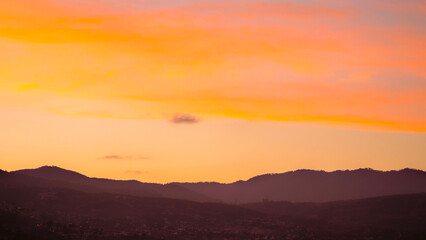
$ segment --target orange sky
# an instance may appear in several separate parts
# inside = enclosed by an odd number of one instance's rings
[[[426,3],[415,0],[400,1],[378,0],[362,1],[270,0],[225,1],[219,0],[92,0],[2,0],[0,4],[0,77],[0,168],[11,170],[48,164],[71,168],[93,176],[137,179],[156,182],[209,180],[228,181],[247,178],[260,173],[285,171],[299,168],[336,169],[371,167],[386,169],[412,167],[425,169],[426,89]]]

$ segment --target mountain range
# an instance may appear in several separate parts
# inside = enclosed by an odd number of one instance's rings
[[[57,240],[82,239],[95,240],[99,239],[112,240],[158,240],[162,239],[181,240],[220,239],[236,240],[245,239],[289,239],[298,240],[315,239],[319,240],[398,239],[423,240],[426,236],[426,173],[420,170],[406,169],[386,172],[369,169],[330,172],[306,170],[301,170],[279,174],[268,174],[229,184],[213,183],[180,183],[160,184],[93,178],[88,177],[79,173],[55,167],[47,166],[35,169],[28,169],[11,172],[0,171],[0,239],[48,239]]]
[[[27,186],[57,188],[66,188],[91,193],[112,193],[148,197],[182,199],[203,202],[218,202],[239,204],[263,201],[322,202],[366,198],[389,195],[419,193],[426,192],[426,172],[409,168],[396,171],[379,171],[371,169],[362,169],[330,172],[309,170],[300,170],[276,174],[267,174],[254,177],[246,181],[239,181],[227,184],[212,182],[186,183],[173,183],[165,184],[145,183],[134,180],[114,180],[88,177],[79,173],[53,166],[46,166],[35,169],[27,169],[10,172],[4,172],[0,176],[0,185],[9,186]]]

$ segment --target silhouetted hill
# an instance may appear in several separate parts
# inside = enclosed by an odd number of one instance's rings
[[[421,221],[426,223],[426,218],[422,219],[416,219],[412,216],[426,216],[426,193],[419,193],[417,194],[410,194],[386,196],[371,198],[352,200],[339,201],[316,203],[308,202],[302,203],[283,201],[265,201],[254,203],[242,204],[241,206],[270,215],[283,216],[290,216],[302,218],[323,219],[331,220],[338,219],[341,221],[354,221],[356,218],[363,219],[361,224],[370,226],[372,222],[381,222],[374,218],[386,217],[393,218],[403,218],[412,221]]]
[[[208,183],[181,183],[180,185],[209,197],[230,203],[241,203],[258,202],[266,199],[278,201],[319,202],[364,198],[388,195],[426,192],[426,172],[412,169],[405,169],[398,171],[378,171],[370,169],[360,169],[356,170],[337,171],[331,172],[308,170],[301,170],[277,174],[268,174],[254,177],[246,181],[240,181],[230,184]]]
[[[138,239],[169,239],[173,240],[226,239],[292,239],[296,240],[315,239],[319,240],[398,239],[423,240],[426,236],[426,194],[397,195],[345,201],[298,203],[266,200],[262,202],[238,205],[202,202],[166,198],[174,194],[181,195],[184,188],[176,184],[146,184],[135,181],[120,181],[92,178],[70,171],[54,167],[43,167],[39,169],[13,172],[0,172],[0,239],[35,239],[103,239],[107,240]],[[320,186],[317,181],[322,184],[334,181],[347,181],[348,187],[355,189],[346,178],[357,179],[364,185],[382,186],[386,184],[395,184],[397,178],[405,184],[410,182],[415,186],[420,186],[424,178],[424,172],[407,169],[399,171],[383,172],[366,169],[352,171],[339,171],[331,173],[305,170],[281,174],[265,175],[231,184],[203,183],[202,186],[233,187],[238,191],[253,186],[264,193],[278,189],[276,185],[267,186],[272,182],[283,179],[294,184],[305,181],[306,186]],[[156,193],[156,197],[142,196]]]
[[[229,205],[218,203],[203,203],[178,199],[156,198],[140,197],[127,195],[104,193],[86,193],[68,189],[19,188],[15,189],[6,189],[0,188],[0,201],[26,208],[53,213],[70,214],[81,217],[97,217],[106,220],[113,220],[119,218],[150,218],[154,219],[166,216],[171,217],[190,218],[196,220],[199,215],[213,220],[217,218],[225,218],[230,220],[233,218],[243,218],[251,216],[258,216],[263,215],[255,211],[244,207]]]
[[[246,181],[240,181],[228,184],[212,183],[178,183],[164,184],[144,183],[133,180],[114,180],[88,177],[79,173],[55,167],[46,166],[36,169],[28,169],[2,174],[25,185],[27,180],[18,180],[19,176],[24,176],[47,180],[47,182],[33,181],[27,181],[31,184],[39,183],[46,186],[66,188],[93,193],[113,193],[149,197],[158,197],[184,199],[204,202],[211,201],[220,201],[228,203],[242,203],[259,202],[265,199],[277,201],[312,202],[321,202],[365,198],[389,195],[417,193],[426,192],[426,172],[420,170],[406,169],[395,171],[378,171],[370,169],[364,169],[328,172],[309,170],[300,170],[278,174],[268,174],[254,177]]]
[[[5,228],[10,232],[12,227],[17,229],[21,232],[29,232],[23,236],[31,234],[35,229],[23,221],[23,226],[11,224],[7,219],[2,219],[2,208],[11,209],[21,215],[31,216],[33,224],[44,225],[73,225],[80,226],[75,232],[80,233],[84,231],[95,236],[101,234],[97,231],[102,231],[102,237],[87,238],[87,234],[82,234],[78,237],[56,239],[111,239],[126,239],[128,232],[154,236],[159,236],[154,239],[201,239],[197,236],[176,238],[176,234],[183,231],[179,229],[190,229],[190,236],[194,232],[211,231],[215,228],[224,229],[228,226],[233,226],[235,222],[243,222],[250,219],[262,217],[264,214],[243,207],[217,203],[203,203],[185,200],[161,198],[152,198],[106,193],[86,193],[73,190],[56,188],[50,189],[33,187],[21,188],[4,188],[0,187],[0,225],[0,229]],[[137,235],[134,239],[153,239],[149,237]],[[116,234],[123,234],[117,238]],[[2,234],[0,231],[0,239],[2,239]]]
[[[284,202],[266,201],[258,203],[244,204],[243,206],[269,215],[282,216],[291,216],[300,219],[315,220],[354,231],[361,229],[370,228],[379,229],[389,231],[402,231],[409,232],[423,229],[421,234],[426,237],[426,228],[421,226],[426,226],[426,193],[420,194],[396,195],[354,200],[319,203],[298,203]]]
[[[263,202],[238,206],[218,203],[204,203],[174,199],[140,197],[106,193],[86,193],[68,189],[50,189],[33,187],[21,188],[3,188],[0,184],[0,239],[31,239],[61,239],[169,239],[173,240],[226,239],[287,239],[300,240],[313,239],[322,240],[395,239],[424,240],[426,235],[426,194],[404,195],[391,196],[358,200],[318,203]]]
[[[355,236],[360,235],[356,238],[361,239],[362,232],[372,230],[383,239],[421,239],[426,237],[426,202],[426,193],[416,194],[396,195],[354,200],[319,203],[301,203],[266,201],[258,203],[244,204],[243,206],[272,216],[291,217],[296,221],[300,221],[312,225],[317,225],[320,231],[337,234],[343,231],[350,235]]]
[[[43,188],[48,189],[57,188],[76,189],[80,189],[80,191],[90,192],[94,192],[99,191],[91,186],[81,184],[77,184],[69,182],[58,180],[52,180],[41,178],[25,175],[13,172],[3,172],[0,176],[0,188],[7,189],[13,189],[17,188],[21,189],[26,188]]]
[[[200,194],[187,189],[176,184],[166,184],[166,185],[150,183],[144,183],[134,180],[116,180],[97,178],[91,178],[76,172],[63,169],[58,167],[50,166],[46,166],[35,169],[28,169],[15,171],[7,174],[8,180],[19,181],[19,176],[38,178],[35,182],[36,184],[42,179],[49,181],[41,181],[45,187],[49,186],[54,187],[68,188],[80,191],[95,193],[114,193],[131,195],[149,197],[158,197],[184,199],[199,201],[211,201],[211,199]],[[21,180],[20,185],[31,184],[35,184],[30,181]]]
[[[51,179],[65,181],[84,181],[88,179],[88,177],[76,172],[64,169],[54,166],[45,166],[35,169],[26,169],[15,171],[15,173],[17,173],[29,176],[37,177],[41,177],[47,179]]]

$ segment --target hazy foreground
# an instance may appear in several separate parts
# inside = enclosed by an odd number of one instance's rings
[[[9,173],[3,171],[0,175],[0,239],[426,239],[426,172],[408,169],[399,171],[383,172],[366,169],[351,171],[340,171],[331,173],[305,170],[274,175],[266,175],[231,184],[203,183],[192,184],[178,183],[164,185],[142,183],[135,181],[119,181],[89,178],[80,174],[54,167],[45,167],[34,170],[26,170]]]

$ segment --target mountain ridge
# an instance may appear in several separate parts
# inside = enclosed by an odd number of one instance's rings
[[[79,190],[84,189],[85,192],[102,193],[100,192],[123,194],[146,197],[158,197],[182,199],[198,201],[213,201],[213,200],[198,193],[175,184],[168,184],[146,183],[135,180],[118,180],[102,178],[88,177],[77,172],[54,166],[44,166],[34,169],[26,169],[10,172],[10,174],[16,174],[25,176],[29,176],[52,181],[57,183],[59,181],[66,183],[68,188]],[[70,188],[69,184],[73,184]]]
[[[28,171],[32,171],[43,170],[48,169],[61,171],[78,175],[82,177],[94,179],[110,180],[119,181],[134,181],[142,183],[155,184],[164,185],[178,183],[176,184],[197,183],[208,183],[227,184],[231,184],[241,182],[245,182],[262,177],[269,176],[275,176],[284,174],[299,173],[332,173],[355,172],[371,172],[382,173],[403,172],[418,173],[422,173],[426,174],[426,171],[420,169],[412,168],[404,168],[397,170],[378,170],[371,168],[361,168],[340,170],[336,170],[328,171],[324,170],[304,169],[300,169],[282,172],[276,173],[267,173],[254,176],[245,180],[238,180],[233,182],[225,183],[220,182],[216,181],[207,181],[185,182],[178,182],[174,181],[166,183],[144,182],[134,179],[116,179],[106,178],[90,177],[75,171],[67,169],[52,165],[45,165],[40,167],[31,169],[21,169],[13,171],[9,171],[12,173],[22,173]],[[4,170],[0,169],[0,172],[8,172]],[[25,175],[30,175],[26,173]]]
[[[67,188],[83,189],[90,192],[102,192],[124,194],[147,197],[157,197],[183,199],[204,202],[219,202],[241,204],[266,200],[279,201],[306,202],[321,202],[356,199],[397,194],[406,194],[426,192],[426,172],[422,170],[407,168],[399,170],[382,171],[369,168],[363,168],[352,170],[341,170],[331,171],[303,169],[281,173],[267,174],[255,176],[245,181],[241,180],[231,183],[205,182],[186,183],[173,182],[165,184],[146,183],[135,180],[118,180],[88,177],[80,173],[53,166],[44,166],[34,169],[26,169],[9,172],[15,174],[29,176],[55,181],[56,186],[64,181]]]
[[[338,200],[344,200],[398,194],[426,192],[426,172],[421,170],[404,168],[400,170],[382,171],[365,168],[364,169],[348,170],[339,170],[330,172],[313,170],[300,170],[274,174],[267,174],[256,176],[245,181],[239,181],[229,184],[207,183],[182,183],[183,186],[206,195],[226,202],[239,203],[257,202],[266,199],[278,201],[282,200],[300,202],[322,202]]]

